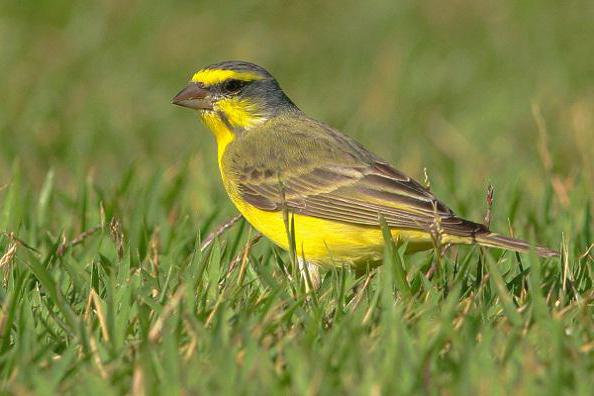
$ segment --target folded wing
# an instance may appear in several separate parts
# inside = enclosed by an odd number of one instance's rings
[[[451,235],[470,237],[489,231],[484,226],[459,218],[429,191],[417,182],[378,159],[366,164],[329,164],[322,166],[311,166],[307,165],[292,168],[290,172],[271,169],[259,169],[255,177],[249,172],[238,184],[240,194],[245,201],[262,210],[271,211],[282,211],[284,205],[293,213],[347,223],[366,226],[379,226],[380,214],[392,228],[429,231],[438,218],[444,232]]]

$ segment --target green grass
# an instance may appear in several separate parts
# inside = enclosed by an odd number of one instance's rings
[[[298,2],[195,2],[191,1],[79,2],[62,1],[10,2],[0,4],[0,88],[0,364],[1,392],[12,394],[84,393],[89,394],[262,394],[590,394],[594,381],[594,280],[592,199],[594,188],[594,47],[593,1],[486,1],[360,2],[305,4]],[[195,69],[216,61],[236,58],[254,61],[269,68],[302,110],[347,132],[404,171],[421,180],[426,167],[433,191],[461,215],[479,221],[486,213],[485,193],[489,182],[496,188],[491,228],[564,250],[563,261],[460,246],[439,258],[433,251],[404,256],[399,246],[388,249],[384,267],[358,281],[350,271],[328,271],[316,295],[307,296],[288,255],[262,239],[246,250],[256,233],[241,222],[201,252],[202,240],[235,212],[220,186],[212,137],[190,113],[168,103]],[[434,263],[438,268],[431,278],[424,276]]]

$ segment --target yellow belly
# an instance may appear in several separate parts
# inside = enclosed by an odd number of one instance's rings
[[[380,227],[360,226],[301,215],[294,215],[296,254],[308,261],[325,267],[342,266],[347,265],[357,267],[371,265],[381,260],[383,256],[384,239]],[[241,213],[253,227],[283,249],[288,250],[288,236],[282,212],[269,212],[258,209],[231,196],[233,202]],[[391,229],[393,238],[408,242],[408,251],[416,251],[431,248],[432,244],[431,237],[427,232]]]

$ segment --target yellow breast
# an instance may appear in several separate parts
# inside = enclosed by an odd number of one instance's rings
[[[357,267],[380,261],[383,256],[384,239],[380,227],[360,226],[295,214],[294,218],[296,254],[307,260],[326,267],[347,265]],[[236,194],[230,194],[232,201],[249,223],[257,230],[283,249],[287,250],[289,245],[287,232],[282,212],[269,212],[258,209],[237,198]],[[408,241],[410,250],[423,250],[431,247],[431,239],[427,233],[414,231],[391,229],[393,237]]]

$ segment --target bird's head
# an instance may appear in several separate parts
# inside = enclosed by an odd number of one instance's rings
[[[205,67],[196,72],[192,77],[188,85],[171,100],[173,104],[193,109],[198,110],[203,121],[213,130],[223,127],[235,132],[247,130],[277,115],[282,112],[296,110],[296,107],[281,89],[278,83],[270,73],[260,66],[248,62],[238,61],[226,61]]]

